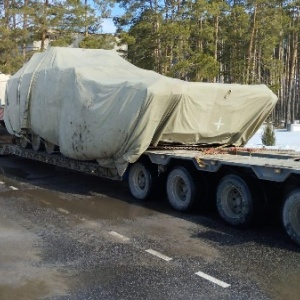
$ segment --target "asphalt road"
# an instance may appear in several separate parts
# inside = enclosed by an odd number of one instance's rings
[[[0,157],[0,300],[21,299],[153,299],[157,300],[170,299],[286,299],[300,300],[300,248],[293,244],[285,235],[280,225],[275,220],[266,220],[265,224],[261,224],[246,230],[240,230],[232,228],[223,223],[213,210],[189,214],[176,213],[170,209],[166,200],[162,195],[150,201],[142,203],[132,198],[125,183],[106,180],[15,157]]]

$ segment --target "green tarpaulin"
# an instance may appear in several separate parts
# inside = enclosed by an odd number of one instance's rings
[[[132,65],[113,51],[54,47],[43,53],[35,54],[30,61],[8,81],[5,117],[5,122],[9,133],[19,136],[25,130],[33,132],[49,142],[59,145],[61,153],[69,157],[81,160],[97,160],[101,166],[117,167],[119,174],[123,173],[129,163],[135,162],[150,145],[156,145],[160,142],[193,145],[228,145],[243,146],[256,131],[272,110],[278,98],[264,85],[248,85],[188,82],[163,76],[152,71],[143,70]]]

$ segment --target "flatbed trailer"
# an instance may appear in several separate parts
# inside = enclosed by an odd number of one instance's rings
[[[25,149],[18,145],[12,144],[2,144],[0,148],[0,155],[14,155],[81,172],[115,180],[128,180],[129,189],[135,198],[143,200],[149,198],[162,187],[166,190],[169,203],[175,210],[184,212],[192,209],[195,205],[199,207],[215,203],[218,213],[224,221],[233,226],[242,227],[248,225],[257,218],[264,218],[269,215],[275,213],[279,210],[284,228],[289,237],[300,246],[300,153],[293,151],[287,151],[260,149],[238,148],[211,148],[172,146],[162,146],[148,149],[137,162],[129,165],[124,175],[120,176],[116,169],[102,167],[96,162],[74,160],[64,156],[58,152],[49,155],[46,151],[35,151],[31,149]]]

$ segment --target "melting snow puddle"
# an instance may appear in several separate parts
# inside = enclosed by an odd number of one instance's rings
[[[9,186],[10,189],[15,190],[19,190],[19,189],[13,186]]]

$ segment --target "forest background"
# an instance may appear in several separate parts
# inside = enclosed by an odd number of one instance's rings
[[[33,41],[41,41],[40,51],[44,51],[47,38],[52,46],[67,46],[71,44],[75,33],[81,33],[83,38],[78,47],[111,49],[115,37],[108,35],[101,35],[101,21],[105,18],[111,17],[112,8],[117,4],[121,9],[121,14],[113,18],[121,44],[128,44],[127,59],[137,66],[169,76],[189,81],[252,84],[266,84],[279,98],[278,104],[270,117],[275,126],[286,126],[300,119],[299,78],[300,73],[299,58],[300,1],[260,0],[235,0],[231,1],[209,0],[105,0],[82,0],[0,0],[0,72],[11,74],[18,70],[34,53],[32,46]]]

